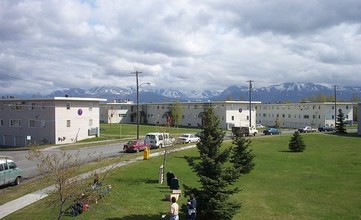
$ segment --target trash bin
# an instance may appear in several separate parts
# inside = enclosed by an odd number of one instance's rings
[[[167,172],[166,177],[167,175],[167,186],[170,186],[171,182],[171,181],[175,176],[172,171],[168,171],[170,172]]]

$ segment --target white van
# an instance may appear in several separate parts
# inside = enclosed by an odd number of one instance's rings
[[[5,157],[1,157],[0,155],[0,186],[3,185],[12,184],[16,185],[20,184],[22,177],[22,173],[23,171],[19,168],[16,165],[14,161]]]
[[[171,137],[169,133],[147,133],[145,136],[144,143],[149,145],[151,149],[152,148],[161,148],[165,147],[172,146],[174,142],[174,138]]]

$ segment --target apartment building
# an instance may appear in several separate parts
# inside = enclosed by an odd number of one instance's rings
[[[132,102],[134,101],[124,100],[115,100],[111,103],[108,103],[100,104],[100,122],[105,123],[129,123],[136,122],[136,105]],[[143,112],[142,108],[139,112]]]
[[[280,127],[291,128],[297,128],[301,127],[306,126],[318,127],[322,125],[326,125],[335,126],[335,119],[337,119],[338,110],[341,109],[345,117],[345,121],[351,124],[353,119],[353,103],[349,102],[339,102],[335,104],[334,102],[311,103],[295,103],[273,104],[260,104],[256,106],[257,112],[257,123],[259,123],[268,126],[275,126],[276,122]]]
[[[62,144],[75,142],[80,140],[99,135],[99,102],[106,102],[106,99],[85,98],[65,97],[56,97],[52,98],[15,99],[0,99],[0,146],[22,146],[48,144]]]
[[[157,125],[157,124],[162,125],[169,123],[171,112],[173,107],[181,108],[181,120],[179,125],[182,126],[198,127],[203,125],[203,115],[206,108],[212,107],[220,120],[220,128],[229,129],[234,126],[248,126],[250,118],[252,126],[256,126],[256,113],[255,106],[261,103],[259,102],[251,102],[251,111],[249,111],[249,101],[207,101],[203,102],[199,101],[194,102],[181,102],[177,103],[173,102],[151,103],[143,103],[139,104],[140,122],[142,125],[143,123]],[[136,104],[132,103],[113,102],[105,105],[101,105],[101,120],[110,123],[136,123]]]

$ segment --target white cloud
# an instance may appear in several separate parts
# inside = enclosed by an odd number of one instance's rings
[[[142,71],[140,81],[147,82],[158,88],[172,88],[185,90],[200,89],[224,89],[231,85],[247,85],[246,81],[252,79],[259,86],[291,81],[351,85],[360,85],[359,75],[361,56],[359,52],[361,48],[360,16],[361,2],[356,0],[291,1],[283,0],[267,1],[263,0],[243,1],[198,1],[184,0],[176,1],[156,0],[152,1],[130,0],[78,0],[50,1],[34,0],[23,1],[13,0],[2,0],[0,6],[0,94],[47,93],[56,89],[77,87],[85,89],[91,87],[103,85],[130,86],[135,84],[134,75],[130,74],[135,69]]]

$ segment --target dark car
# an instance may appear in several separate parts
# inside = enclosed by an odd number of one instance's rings
[[[331,126],[325,125],[324,126],[320,126],[318,129],[318,131],[322,132],[331,131],[335,131],[335,128]]]
[[[265,130],[262,132],[266,135],[280,134],[281,132],[279,129],[275,128],[269,128]]]
[[[129,142],[125,144],[123,148],[125,150],[123,151],[130,152],[138,152],[144,150],[144,149],[149,147],[149,145],[144,143],[143,141],[129,141]]]

